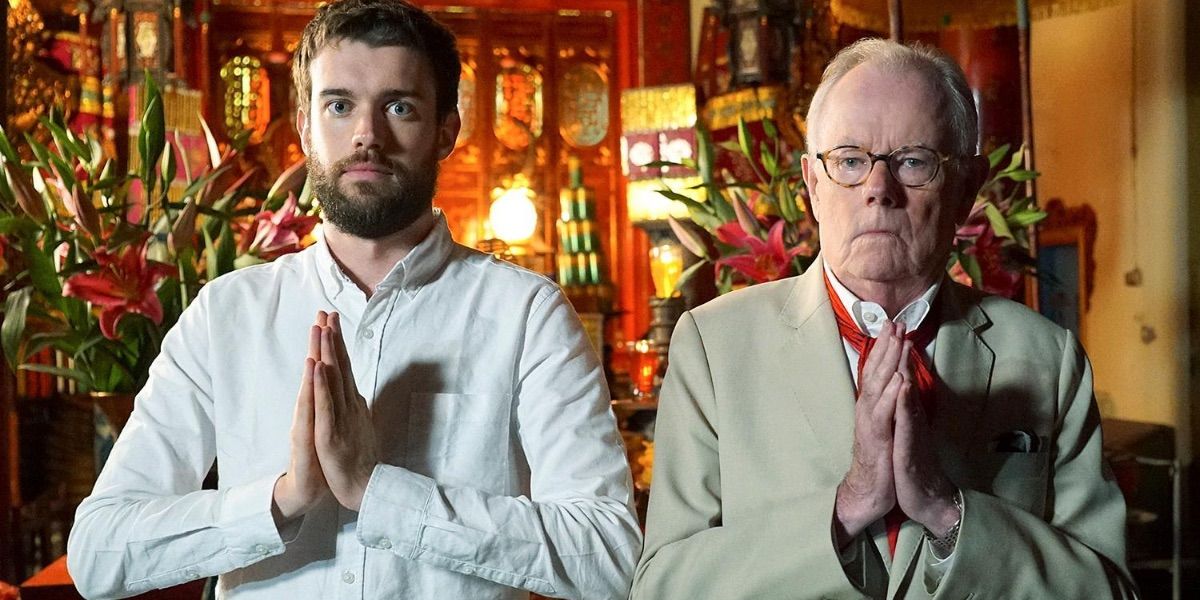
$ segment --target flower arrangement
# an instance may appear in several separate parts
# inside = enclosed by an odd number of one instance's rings
[[[701,260],[682,274],[678,288],[708,264],[714,268],[718,292],[725,293],[737,287],[775,280],[802,273],[811,264],[819,248],[816,225],[806,211],[807,195],[800,166],[801,150],[789,149],[771,120],[761,121],[765,139],[756,141],[744,119],[738,121],[737,140],[714,145],[710,131],[698,126],[696,158],[675,162],[658,162],[648,166],[686,168],[698,173],[700,183],[686,190],[659,189],[660,194],[687,206],[691,225],[669,217],[668,223],[681,244]],[[1027,228],[1047,217],[1023,193],[1023,183],[1036,177],[1038,173],[1021,168],[1023,150],[1010,153],[1006,144],[989,153],[990,174],[979,193],[968,220],[958,229],[947,270],[956,281],[1011,298],[1017,291],[1022,275],[1032,269]],[[725,152],[753,177],[739,180],[727,169],[715,169],[717,152]]]
[[[245,137],[221,146],[201,119],[210,163],[195,174],[184,160],[178,133],[168,140],[161,93],[147,76],[133,171],[119,174],[95,137],[70,131],[57,110],[41,121],[54,143],[43,144],[27,134],[26,160],[0,128],[0,158],[5,176],[0,177],[0,274],[4,307],[0,344],[10,367],[74,380],[81,392],[135,392],[143,383],[163,337],[205,282],[238,268],[299,250],[318,221],[301,209],[306,175],[303,160],[285,171],[266,194],[251,188],[255,171],[240,168],[237,158],[244,149]],[[69,359],[63,364],[42,364],[30,358],[49,348]],[[171,183],[182,181],[184,191],[171,193]]]

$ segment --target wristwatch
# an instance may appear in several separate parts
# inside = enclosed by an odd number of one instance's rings
[[[942,537],[936,537],[926,528],[924,532],[925,537],[935,558],[939,560],[943,560],[949,557],[955,549],[958,537],[963,511],[963,503],[961,490],[957,489],[953,495],[953,502],[958,514],[958,518]]]

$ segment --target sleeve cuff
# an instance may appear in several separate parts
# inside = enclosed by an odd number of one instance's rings
[[[398,555],[410,558],[415,556],[431,498],[436,489],[436,484],[433,479],[396,466],[380,464],[375,467],[364,494],[357,522],[357,536],[360,543],[367,547],[391,551]]]
[[[223,533],[229,554],[236,557],[235,561],[243,565],[252,563],[267,557],[283,553],[285,545],[271,513],[273,490],[279,475],[274,475],[222,490],[217,523]]]

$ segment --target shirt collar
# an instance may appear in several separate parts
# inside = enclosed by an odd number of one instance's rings
[[[858,327],[872,337],[878,337],[884,322],[890,318],[894,322],[904,324],[906,331],[914,331],[930,313],[933,301],[942,284],[943,278],[939,278],[923,293],[903,308],[892,318],[880,304],[860,299],[840,282],[829,267],[828,263],[824,263],[825,272],[843,305],[848,308]]]
[[[433,208],[436,220],[428,234],[402,260],[398,261],[376,287],[377,291],[400,289],[411,293],[432,280],[441,270],[452,252],[454,244],[445,216],[439,208]],[[323,233],[318,233],[314,250],[320,279],[330,297],[335,297],[346,288],[355,288],[354,283],[342,270],[333,257]]]

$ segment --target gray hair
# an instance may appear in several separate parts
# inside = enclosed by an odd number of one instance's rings
[[[841,50],[824,70],[822,80],[813,97],[806,118],[808,133],[806,142],[808,154],[813,155],[818,151],[814,146],[815,126],[819,127],[826,100],[832,88],[853,68],[868,63],[896,72],[908,71],[922,74],[941,94],[945,102],[946,115],[943,122],[949,129],[952,154],[972,156],[977,153],[979,129],[976,105],[963,71],[956,62],[941,52],[924,44],[907,45],[876,38],[866,38]]]

